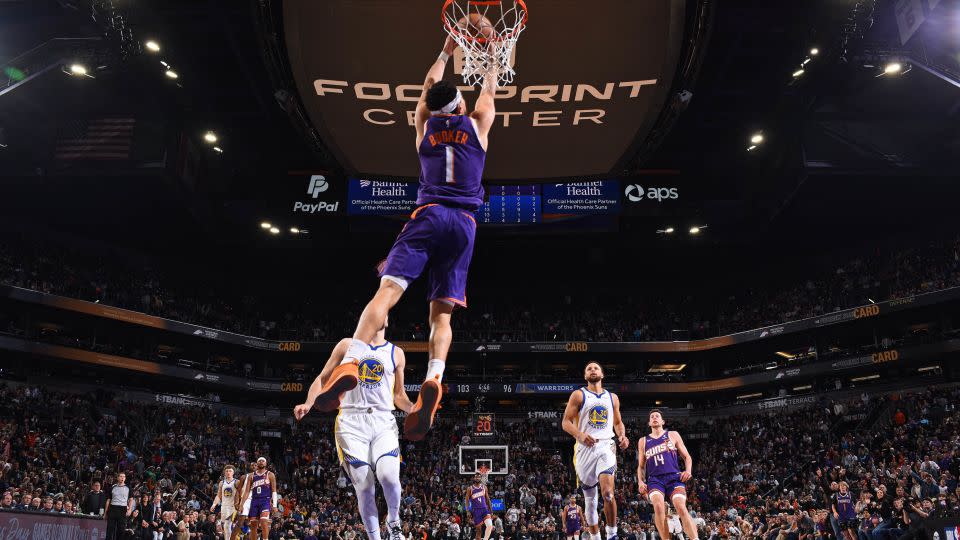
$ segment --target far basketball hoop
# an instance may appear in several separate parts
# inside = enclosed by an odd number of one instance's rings
[[[441,13],[445,30],[463,51],[464,63],[462,74],[465,83],[475,86],[482,85],[488,74],[496,75],[498,86],[508,85],[512,82],[515,74],[511,60],[513,51],[519,36],[526,27],[528,13],[524,0],[445,0]]]

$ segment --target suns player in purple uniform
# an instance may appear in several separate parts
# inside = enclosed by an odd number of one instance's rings
[[[562,512],[562,518],[566,540],[578,540],[582,529],[582,525],[584,521],[582,509],[576,504],[576,495],[570,495],[569,502],[564,508]]]
[[[602,388],[603,370],[597,362],[590,362],[585,366],[584,375],[587,385],[573,392],[569,398],[563,417],[562,429],[577,440],[574,446],[574,466],[584,497],[585,505],[585,521],[592,540],[600,540],[597,489],[598,485],[604,499],[603,510],[606,521],[605,531],[607,540],[612,540],[617,537],[617,510],[614,479],[617,465],[616,448],[626,449],[629,445],[621,415],[619,397]]]
[[[692,478],[692,459],[678,432],[665,430],[662,413],[655,409],[649,413],[649,425],[652,432],[638,442],[638,486],[640,494],[647,494],[654,508],[655,525],[661,538],[671,538],[667,516],[665,498],[669,498],[679,517],[684,531],[689,540],[698,540],[697,528],[686,507],[686,489],[684,483]],[[678,461],[678,455],[684,459],[685,467],[681,473]]]
[[[846,481],[839,482],[839,491],[835,493],[831,496],[831,509],[841,532],[845,540],[857,540],[857,517],[855,507],[855,502]]]
[[[466,491],[466,506],[472,515],[475,532],[475,538],[479,540],[481,538],[480,525],[484,524],[483,540],[488,540],[492,533],[493,527],[491,506],[488,493],[481,476],[480,473],[476,473],[473,478],[473,484],[468,487]]]
[[[248,517],[250,523],[251,539],[256,538],[256,531],[259,527],[261,540],[269,539],[272,509],[277,505],[276,482],[275,474],[267,469],[267,460],[263,457],[259,457],[256,462],[256,467],[254,471],[248,474],[244,482],[244,495],[247,500],[244,505],[244,515]]]
[[[497,75],[491,72],[486,78],[472,112],[468,114],[466,102],[456,86],[442,79],[449,58],[456,48],[455,42],[448,37],[444,49],[427,73],[415,114],[416,146],[421,168],[417,203],[418,207],[401,231],[381,268],[379,289],[364,310],[343,361],[329,378],[315,404],[323,412],[338,408],[342,394],[358,385],[358,364],[378,329],[383,327],[389,311],[399,300],[409,284],[419,276],[429,264],[429,361],[426,377],[413,411],[405,419],[404,434],[409,440],[423,439],[431,426],[442,395],[441,381],[452,336],[450,321],[454,306],[467,306],[466,282],[473,251],[476,223],[473,214],[483,202],[484,191],[481,184],[490,129],[495,119],[494,95],[497,87]]]

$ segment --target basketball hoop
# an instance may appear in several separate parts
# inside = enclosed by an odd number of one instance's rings
[[[486,465],[482,465],[477,471],[480,475],[482,484],[488,484],[488,478],[490,471],[490,467]]]
[[[528,13],[524,0],[445,0],[441,12],[441,17],[445,30],[463,51],[464,59],[462,74],[465,83],[474,86],[481,86],[488,74],[496,74],[499,87],[512,83],[515,73],[512,66],[511,57],[519,35],[526,27]]]

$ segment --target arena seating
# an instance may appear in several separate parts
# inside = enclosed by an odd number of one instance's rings
[[[485,302],[482,289],[472,294],[471,309],[459,312],[454,329],[457,341],[647,341],[672,339],[675,329],[694,339],[717,336],[822,314],[868,303],[868,298],[879,301],[960,285],[960,237],[952,236],[894,250],[879,245],[873,251],[793,283],[785,283],[773,278],[734,290],[716,291],[711,297],[671,297],[660,291],[638,291],[632,282],[581,293],[577,296],[529,293],[485,295],[498,300]],[[311,341],[334,341],[350,333],[362,307],[355,299],[340,296],[334,290],[324,300],[338,309],[318,309],[300,296],[271,304],[268,298],[257,299],[226,289],[212,277],[158,273],[142,260],[126,261],[111,253],[30,238],[0,242],[0,283],[91,301],[263,338]],[[425,340],[428,332],[420,303],[413,302],[401,303],[392,315],[391,332],[398,340]],[[15,324],[11,321],[0,321],[0,329]],[[111,265],[100,264],[106,257],[111,259]]]
[[[351,486],[336,466],[332,416],[311,417],[293,428],[279,424],[256,424],[249,419],[183,407],[115,401],[107,391],[82,396],[23,386],[0,387],[0,451],[3,457],[0,510],[73,513],[97,511],[96,494],[90,494],[94,481],[105,491],[118,471],[127,471],[133,493],[160,493],[163,508],[177,513],[176,523],[195,510],[198,518],[184,523],[197,540],[212,540],[218,533],[206,523],[215,484],[225,463],[244,464],[261,455],[268,456],[280,482],[282,517],[275,521],[271,538],[356,538],[362,531]],[[825,539],[835,536],[827,511],[832,482],[845,480],[859,499],[865,540],[898,538],[901,532],[868,532],[891,517],[890,499],[906,498],[914,529],[924,522],[919,500],[930,499],[938,516],[959,516],[960,418],[956,410],[960,389],[945,386],[914,394],[865,398],[834,406],[715,419],[712,423],[676,423],[670,426],[685,435],[695,461],[689,504],[696,510],[702,538]],[[553,420],[524,420],[502,426],[500,443],[511,447],[510,473],[506,476],[491,476],[490,491],[495,498],[504,498],[506,511],[497,516],[498,535],[508,538],[558,538],[559,501],[577,490],[570,460],[570,442]],[[473,529],[464,520],[462,488],[467,478],[458,474],[456,448],[467,437],[465,417],[445,415],[425,442],[404,444],[404,495],[402,513],[407,538],[473,538]],[[651,508],[636,492],[635,475],[636,452],[632,449],[622,452],[617,493],[622,538],[652,539]],[[647,431],[641,419],[628,423],[628,434],[634,442]],[[145,536],[135,519],[130,519],[130,537],[152,538],[152,530]],[[875,492],[886,485],[886,499],[866,501],[864,494]],[[281,431],[283,439],[261,437],[265,431]]]

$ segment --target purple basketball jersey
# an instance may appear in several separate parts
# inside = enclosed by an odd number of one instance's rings
[[[487,506],[485,497],[486,491],[483,486],[474,486],[476,485],[470,487],[470,510],[474,521],[474,525],[478,525],[483,522],[486,517],[492,513]]]
[[[252,493],[251,497],[252,501],[265,501],[269,502],[271,500],[272,492],[270,486],[269,475],[266,473],[262,475],[254,474],[251,485]]]
[[[466,115],[439,115],[430,117],[426,122],[424,136],[418,150],[421,167],[417,205],[435,203],[474,211],[483,204],[484,191],[481,183],[485,161],[486,152],[481,145],[470,117]]]
[[[665,431],[660,437],[654,438],[649,435],[645,437],[646,472],[648,477],[669,475],[671,474],[675,475],[679,473],[679,469],[677,457],[677,451],[674,443],[670,441],[668,431]]]
[[[579,511],[577,506],[567,505],[564,510],[566,515],[566,531],[567,535],[571,535],[576,532],[582,529],[582,526],[580,522]]]

